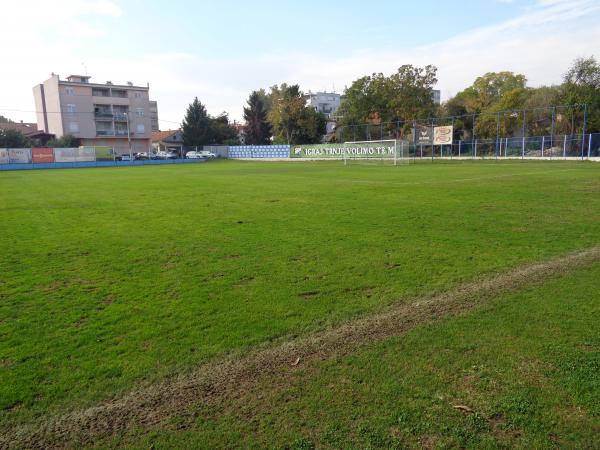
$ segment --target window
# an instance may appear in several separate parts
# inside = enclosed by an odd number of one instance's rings
[[[67,104],[66,107],[66,112],[71,114],[75,113],[76,108],[75,104]]]
[[[136,91],[135,93],[134,91],[134,98],[139,98],[137,99],[141,98],[141,93]]]
[[[135,110],[136,116],[141,117],[145,116],[144,115],[144,109],[142,108],[136,108],[136,112]]]
[[[79,124],[76,122],[70,122],[69,125],[69,132],[72,133],[78,133],[79,131]]]
[[[66,95],[74,95],[74,91],[73,87],[65,87],[65,91]]]
[[[145,128],[144,124],[137,124],[137,128],[136,129],[137,133],[145,133]]]

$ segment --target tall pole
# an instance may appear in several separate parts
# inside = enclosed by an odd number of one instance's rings
[[[523,113],[522,133],[522,159],[524,159],[525,151],[525,146],[526,126],[526,111],[524,108]]]
[[[556,106],[554,106],[552,112],[551,134],[550,139],[550,145],[551,149],[552,149],[554,142],[555,124],[556,110]]]
[[[496,126],[497,124],[496,145],[496,159],[498,156],[498,145],[500,126],[500,112],[498,112],[497,115]]]
[[[129,147],[130,161],[133,160],[132,150],[130,132],[130,128],[128,112],[125,113],[126,119],[127,129],[128,145]]]
[[[585,136],[585,135],[587,124],[587,104],[584,104],[584,120],[583,124],[582,141],[582,159],[584,159]]]
[[[476,116],[477,115],[473,114],[473,127],[472,131],[471,150],[473,160],[476,156]]]

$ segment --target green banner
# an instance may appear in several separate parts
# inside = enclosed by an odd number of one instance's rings
[[[95,148],[96,160],[99,161],[110,161],[114,160],[113,150],[112,147],[104,146],[96,146]]]
[[[333,144],[292,145],[290,150],[292,158],[334,159],[355,158],[394,158],[395,151],[397,151],[397,147],[396,142],[388,142],[343,143]]]

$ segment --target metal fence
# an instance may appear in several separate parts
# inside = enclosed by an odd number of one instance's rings
[[[600,159],[600,133],[592,133],[583,135],[558,135],[523,137],[501,137],[497,139],[481,139],[459,140],[448,145],[419,145],[406,140],[402,141],[411,158],[487,159]]]

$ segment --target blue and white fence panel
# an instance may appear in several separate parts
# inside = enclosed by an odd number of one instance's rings
[[[229,148],[228,157],[234,159],[251,159],[255,158],[260,159],[260,158],[273,159],[290,158],[290,145],[244,145],[242,146],[230,146]]]

